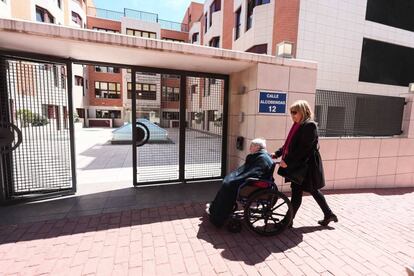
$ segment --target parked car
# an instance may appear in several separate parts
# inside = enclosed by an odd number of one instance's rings
[[[168,131],[164,129],[152,122],[146,119],[137,119],[137,122],[144,124],[148,129],[150,133],[150,137],[149,138],[148,143],[159,142],[168,142],[170,141],[168,137]],[[118,128],[112,132],[112,143],[130,143],[132,140],[132,123],[128,123]]]

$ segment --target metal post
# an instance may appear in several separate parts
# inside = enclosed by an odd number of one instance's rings
[[[10,196],[10,192],[12,188],[10,185],[12,185],[12,178],[11,153],[3,154],[0,153],[0,203],[4,203],[8,200]],[[5,58],[0,57],[0,123],[10,123],[9,112],[9,108],[8,103],[9,103],[7,87],[7,62]]]
[[[136,69],[132,67],[131,72],[131,82],[132,82],[131,86],[132,92],[131,90],[131,95],[132,117],[131,127],[132,131],[132,147],[133,179],[133,184],[135,187],[138,183],[137,182],[137,151],[136,142],[137,144],[136,138],[137,140],[136,133],[136,120],[137,122],[136,113]]]
[[[186,75],[182,74],[180,77],[180,95],[179,100],[180,98],[179,115],[179,181],[184,182],[185,182],[185,145],[186,123],[186,89],[187,91],[186,85],[187,81],[186,80]]]
[[[230,93],[229,88],[229,76],[224,77],[224,95],[223,108],[222,123],[223,121],[222,128],[222,166],[221,177],[222,175],[223,179],[227,172],[227,154],[228,132],[228,113],[229,93]]]
[[[70,60],[66,63],[67,76],[68,102],[69,120],[69,124],[70,146],[71,161],[72,175],[72,190],[75,194],[77,190],[77,178],[76,169],[75,146],[74,128],[73,111],[73,86],[72,65],[72,61]]]

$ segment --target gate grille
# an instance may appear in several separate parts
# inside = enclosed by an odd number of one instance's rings
[[[212,78],[187,77],[187,83],[186,120],[187,124],[186,128],[185,141],[186,148],[185,153],[185,178],[189,179],[213,177],[217,177],[221,176],[222,163],[222,143],[224,87],[224,80]]]
[[[6,64],[8,103],[9,116],[8,121],[16,125],[22,132],[23,142],[12,154],[12,174],[13,180],[12,195],[19,195],[52,191],[59,191],[73,188],[71,169],[71,160],[67,88],[67,74],[66,66],[61,64],[37,63],[15,60],[8,60]]]
[[[401,135],[401,130],[405,99],[400,97],[396,97],[348,93],[334,91],[316,90],[315,113],[315,119],[319,124],[320,136],[384,136]]]
[[[150,137],[147,144],[142,146],[137,149],[137,182],[172,181],[178,180],[179,176],[179,124],[180,76],[154,73],[136,72],[136,106],[137,122],[142,123],[148,127],[150,133]]]

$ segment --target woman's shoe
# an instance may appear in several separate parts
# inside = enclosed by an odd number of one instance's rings
[[[338,219],[336,215],[332,213],[332,214],[326,217],[322,220],[319,220],[318,223],[319,224],[323,226],[327,226],[331,221],[338,222]]]

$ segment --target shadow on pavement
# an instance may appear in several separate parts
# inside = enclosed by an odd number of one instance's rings
[[[303,241],[303,236],[308,233],[325,230],[331,230],[335,229],[331,227],[315,226],[301,227],[286,230],[278,236],[269,237],[261,236],[248,230],[244,224],[241,233],[232,233],[227,231],[226,227],[218,228],[212,225],[209,221],[207,216],[203,216],[200,220],[199,230],[196,237],[205,241],[211,244],[214,249],[222,249],[221,256],[226,259],[233,261],[242,261],[248,265],[254,265],[264,261],[273,253],[283,252],[294,247],[295,247]]]

